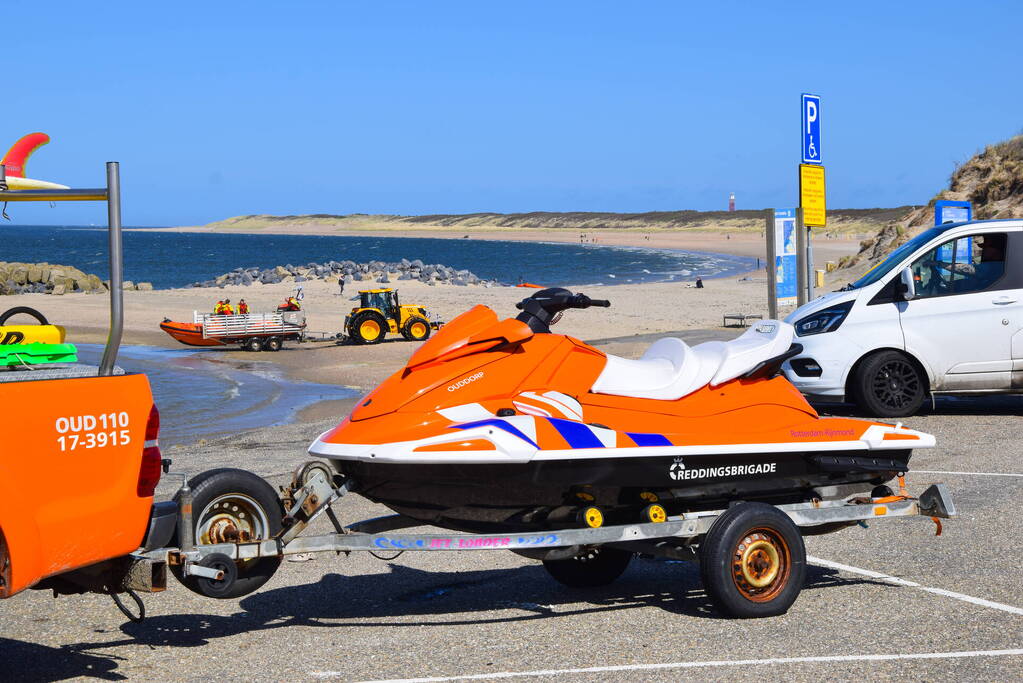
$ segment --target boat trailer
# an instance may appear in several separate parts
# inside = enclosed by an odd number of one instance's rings
[[[781,529],[786,518],[798,531],[794,558],[805,557],[801,536],[827,533],[872,520],[921,516],[933,519],[941,533],[941,520],[958,514],[945,484],[931,484],[919,497],[892,495],[774,505],[735,502],[726,509],[686,513],[655,522],[507,533],[475,534],[455,532],[429,533],[399,532],[425,524],[398,514],[342,525],[331,507],[355,488],[350,480],[334,485],[324,463],[310,463],[298,470],[290,487],[281,489],[286,511],[282,532],[270,539],[198,544],[192,542],[192,533],[178,533],[179,546],[140,551],[132,557],[142,568],[132,575],[144,577],[124,589],[157,592],[165,587],[166,567],[171,567],[179,577],[195,577],[183,582],[192,590],[208,597],[237,597],[237,593],[228,595],[244,566],[268,558],[323,552],[341,553],[394,551],[433,552],[509,550],[530,558],[556,563],[577,558],[595,548],[612,548],[629,558],[635,553],[672,559],[707,561],[701,548],[720,525],[742,507],[771,508],[782,521],[773,525]],[[754,592],[756,567],[777,561],[777,552],[754,534],[739,541],[739,548],[757,546],[761,554],[759,566],[752,557],[749,571],[735,580],[739,588]],[[191,493],[186,482],[178,492],[177,528],[181,530],[193,529]],[[335,532],[308,536],[303,535],[311,523],[325,514]],[[789,605],[802,587],[802,568]],[[726,568],[732,560],[727,553],[716,561]],[[743,614],[730,610],[737,616],[770,616],[758,613]],[[570,585],[595,585],[588,583],[572,584],[555,574],[557,579]],[[704,584],[709,580],[704,567]]]

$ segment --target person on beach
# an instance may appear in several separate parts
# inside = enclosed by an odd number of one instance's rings
[[[226,298],[223,302],[221,309],[221,315],[234,315],[234,310],[230,303],[230,299]]]
[[[238,314],[244,315],[249,313],[249,308],[247,304],[244,299],[240,299],[238,303]]]
[[[698,288],[704,288],[704,285],[701,277],[697,276],[695,283],[695,287]]]
[[[223,306],[224,304],[223,300],[218,300],[213,308],[213,315],[221,315],[223,310]]]
[[[342,276],[338,278],[339,291],[338,296],[343,296],[343,292],[345,283],[345,279],[343,275]]]

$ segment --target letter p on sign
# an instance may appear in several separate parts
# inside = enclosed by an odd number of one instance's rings
[[[802,109],[802,163],[817,164],[822,164],[821,139],[820,112],[820,96],[805,93],[801,95]]]

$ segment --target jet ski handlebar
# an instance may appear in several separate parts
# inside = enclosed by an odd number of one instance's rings
[[[592,306],[603,307],[610,307],[611,303],[607,300],[592,299],[583,293],[575,293],[563,288],[549,288],[540,291],[516,304],[516,307],[523,311],[515,319],[526,323],[534,333],[550,333],[550,325],[557,322],[557,317],[564,311],[571,308],[584,309]]]

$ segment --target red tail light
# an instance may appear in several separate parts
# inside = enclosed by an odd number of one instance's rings
[[[137,487],[137,496],[142,497],[153,497],[161,476],[161,462],[162,458],[158,442],[158,438],[160,423],[159,412],[155,403],[152,407],[146,426],[144,445]]]

